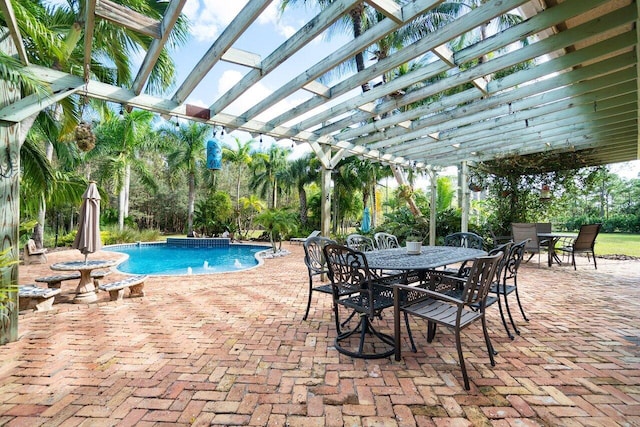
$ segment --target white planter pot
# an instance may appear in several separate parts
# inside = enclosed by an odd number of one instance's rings
[[[410,254],[420,254],[421,250],[422,242],[406,242],[407,253]]]

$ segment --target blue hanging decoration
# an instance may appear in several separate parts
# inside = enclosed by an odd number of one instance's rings
[[[214,135],[213,139],[212,139],[207,142],[207,168],[213,170],[217,170],[221,169],[222,161],[222,152],[221,145]]]

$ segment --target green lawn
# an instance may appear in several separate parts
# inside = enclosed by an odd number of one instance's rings
[[[595,249],[596,255],[604,255],[613,254],[640,257],[640,234],[605,233],[599,233],[596,240]]]

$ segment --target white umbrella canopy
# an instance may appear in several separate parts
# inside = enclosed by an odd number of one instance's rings
[[[94,253],[102,248],[99,223],[100,221],[100,196],[95,182],[91,181],[87,189],[83,195],[83,202],[79,214],[79,228],[73,243],[72,247],[78,250],[85,255],[85,263],[89,253]]]

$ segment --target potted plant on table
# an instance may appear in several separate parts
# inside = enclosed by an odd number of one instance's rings
[[[411,234],[407,237],[406,242],[407,254],[419,254],[421,253],[422,241],[423,240],[420,236],[413,234]]]

